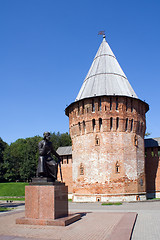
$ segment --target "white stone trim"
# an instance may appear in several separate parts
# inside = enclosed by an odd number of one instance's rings
[[[73,198],[72,196],[73,202],[106,202],[123,202],[138,201],[142,201],[146,200],[146,193],[144,192],[140,193],[134,193],[110,194],[73,194]]]

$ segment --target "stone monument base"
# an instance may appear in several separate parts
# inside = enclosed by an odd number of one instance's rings
[[[68,215],[68,187],[63,183],[50,181],[50,179],[44,178],[35,178],[30,185],[25,187],[25,217],[23,218],[16,219],[16,223],[19,224],[42,225],[65,226],[81,218],[80,214],[70,215]]]
[[[41,219],[25,218],[26,217],[18,218],[16,220],[16,224],[20,224],[33,225],[40,225],[57,226],[66,226],[80,219],[81,217],[81,215],[79,214],[70,214],[66,217],[60,218],[53,220],[55,219]]]

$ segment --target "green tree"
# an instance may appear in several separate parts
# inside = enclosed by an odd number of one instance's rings
[[[69,136],[68,132],[60,134],[60,132],[55,133],[54,131],[52,134],[51,132],[51,139],[54,149],[56,150],[59,148],[57,147],[66,146],[71,146],[72,144],[70,134]]]
[[[20,161],[20,154],[22,154],[22,150],[21,147],[22,143],[22,139],[20,139],[15,142],[16,143],[11,143],[11,145],[7,146],[4,152],[4,168],[5,172],[4,176],[5,180],[10,181],[14,181],[19,179],[19,175]]]
[[[35,176],[36,168],[37,168],[38,154],[38,143],[42,138],[38,136],[32,137],[34,138],[19,139],[6,148],[4,152],[4,166],[5,172],[4,176],[5,180],[10,181],[14,181],[18,180],[25,181],[29,180],[33,177]]]
[[[71,146],[72,144],[71,138],[69,134],[67,132],[62,134],[61,133],[59,140],[60,146]]]
[[[3,162],[4,164],[3,155],[4,151],[7,146],[7,143],[2,140],[2,138],[0,138],[0,181],[3,181],[4,179],[4,171]]]
[[[1,139],[3,138],[0,138],[0,162],[3,162],[3,152],[7,145],[8,144]]]
[[[147,137],[151,135],[151,133],[147,132],[145,133],[145,137]]]
[[[60,145],[59,141],[60,142],[59,138],[60,140],[60,135],[61,135],[58,131],[57,134],[54,132],[52,133],[51,133],[50,137],[51,135],[51,141],[53,145],[53,147],[56,151],[57,149]]]
[[[25,157],[24,156],[25,161],[23,161],[23,163],[20,168],[20,179],[24,181],[28,180],[28,181],[33,177],[35,176],[38,162],[38,155],[39,157],[38,148],[38,144],[41,139],[42,141],[42,138],[40,137],[34,136],[36,137],[28,138],[26,140],[24,155]]]

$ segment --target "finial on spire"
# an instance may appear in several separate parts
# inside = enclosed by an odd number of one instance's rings
[[[106,35],[105,37],[105,31],[99,31],[98,35],[103,35],[103,39],[105,39]]]

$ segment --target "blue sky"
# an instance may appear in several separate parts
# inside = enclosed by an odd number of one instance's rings
[[[67,117],[64,112],[67,105],[74,101],[102,40],[102,36],[98,36],[98,32],[102,30],[106,30],[106,39],[118,60],[129,81],[139,98],[146,101],[150,106],[150,110],[147,114],[147,131],[151,133],[151,137],[160,137],[160,109],[159,104],[160,78],[159,74],[160,64],[159,58],[160,54],[160,0],[140,1],[123,1],[116,0],[110,1],[106,0],[102,1],[84,0],[78,1],[72,0],[2,0],[0,2],[0,80],[1,86],[0,101],[1,105],[0,112],[0,137],[8,143],[13,142],[19,138],[31,137],[37,135],[42,135],[44,131],[61,132],[61,133],[69,131],[69,122]]]

